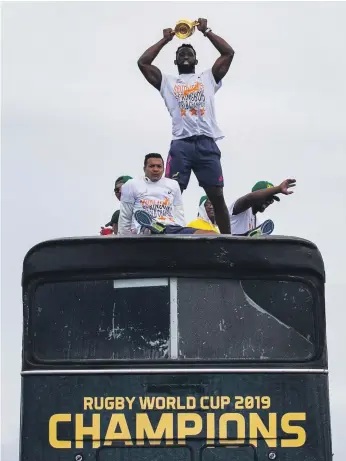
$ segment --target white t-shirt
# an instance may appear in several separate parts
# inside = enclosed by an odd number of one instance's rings
[[[236,215],[233,215],[233,209],[235,204],[237,200],[233,202],[229,208],[230,221],[231,227],[231,231],[232,235],[242,235],[255,228],[261,224],[260,220],[253,213],[251,207],[244,211]]]
[[[118,230],[118,234],[139,233],[141,227],[134,218],[135,211],[142,209],[148,212],[157,221],[167,225],[176,225],[185,226],[182,197],[179,185],[177,181],[162,177],[159,181],[153,182],[146,178],[134,179],[128,181],[122,186]]]
[[[172,132],[173,140],[180,139],[196,135],[204,135],[217,140],[224,137],[216,122],[214,98],[215,94],[222,85],[221,81],[217,84],[212,73],[211,69],[198,74],[181,74],[177,76],[172,76],[163,74],[160,93],[172,118]]]

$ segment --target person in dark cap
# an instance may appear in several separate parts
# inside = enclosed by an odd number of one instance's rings
[[[113,214],[110,221],[106,224],[105,223],[105,227],[101,227],[100,235],[106,235],[117,234],[118,232],[118,224],[120,212],[120,210],[118,210],[113,213]]]
[[[106,227],[101,227],[100,235],[106,235],[117,234],[118,232],[118,224],[120,212],[120,210],[118,210],[113,213],[111,220],[104,226]],[[115,195],[120,202],[121,196],[121,190],[122,186],[129,180],[134,178],[128,175],[123,175],[118,177],[115,181],[114,187],[114,191]]]
[[[285,179],[280,185],[276,186],[267,181],[258,181],[253,187],[251,193],[241,197],[231,204],[229,211],[232,233],[232,235],[248,235],[250,231],[259,227],[260,223],[257,217],[257,213],[262,213],[275,201],[281,201],[277,194],[291,195],[294,192],[290,189],[296,185],[296,179]]]
[[[114,189],[115,196],[116,196],[119,201],[120,201],[121,195],[121,188],[128,180],[133,179],[132,177],[127,175],[123,175],[123,176],[118,177],[115,182]]]
[[[220,233],[218,228],[215,222],[215,215],[213,207],[207,196],[206,195],[200,198],[199,207],[197,219],[194,220],[187,225],[187,227],[190,227],[205,230],[211,230],[217,233]]]

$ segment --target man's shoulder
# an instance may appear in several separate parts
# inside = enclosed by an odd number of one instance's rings
[[[212,68],[209,68],[205,70],[200,74],[200,78],[205,84],[210,85],[217,91],[222,85],[222,80],[220,80],[217,84],[213,73]]]
[[[144,184],[144,182],[142,178],[134,178],[129,180],[124,184],[123,185],[121,191],[122,195],[128,193],[132,194],[141,189],[141,188]]]
[[[179,75],[166,74],[162,74],[162,86],[161,88],[167,85],[174,85],[177,81],[179,79]]]
[[[171,74],[162,73],[162,76],[165,78],[171,80],[169,79],[175,80],[179,78],[179,74],[175,75]]]
[[[199,73],[200,76],[204,75],[208,75],[212,72],[212,68],[209,68],[205,69]]]
[[[138,186],[136,185],[140,185],[145,182],[143,177],[136,177],[127,181],[124,185],[129,185],[131,187]]]
[[[164,177],[160,180],[162,181],[162,185],[169,187],[174,190],[178,190],[179,189],[179,185],[177,181],[166,177]]]
[[[253,213],[252,212],[251,208],[247,208],[247,209],[235,215],[234,216],[233,211],[234,207],[238,201],[241,197],[239,197],[231,203],[231,204],[228,208],[230,217],[235,217],[244,216],[249,213]]]
[[[210,79],[213,74],[212,73],[212,68],[209,68],[205,69],[197,75],[201,78],[206,78]]]
[[[232,215],[233,210],[234,206],[238,199],[237,199],[233,201],[228,207],[229,214]]]

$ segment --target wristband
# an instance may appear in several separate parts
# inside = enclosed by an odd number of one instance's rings
[[[205,35],[203,36],[207,36],[208,33],[212,31],[212,29],[211,28],[207,28],[203,34]]]

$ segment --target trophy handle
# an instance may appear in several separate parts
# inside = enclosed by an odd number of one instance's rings
[[[192,21],[185,19],[180,19],[182,20],[178,21],[174,29],[175,33],[176,36],[181,39],[185,39],[191,36],[194,32],[196,26],[200,24],[198,21]],[[182,25],[186,31],[182,33],[176,30],[179,25]]]
[[[194,27],[199,25],[200,23],[198,21],[194,21],[192,22],[191,23],[191,27]],[[174,31],[174,28],[173,29]]]

